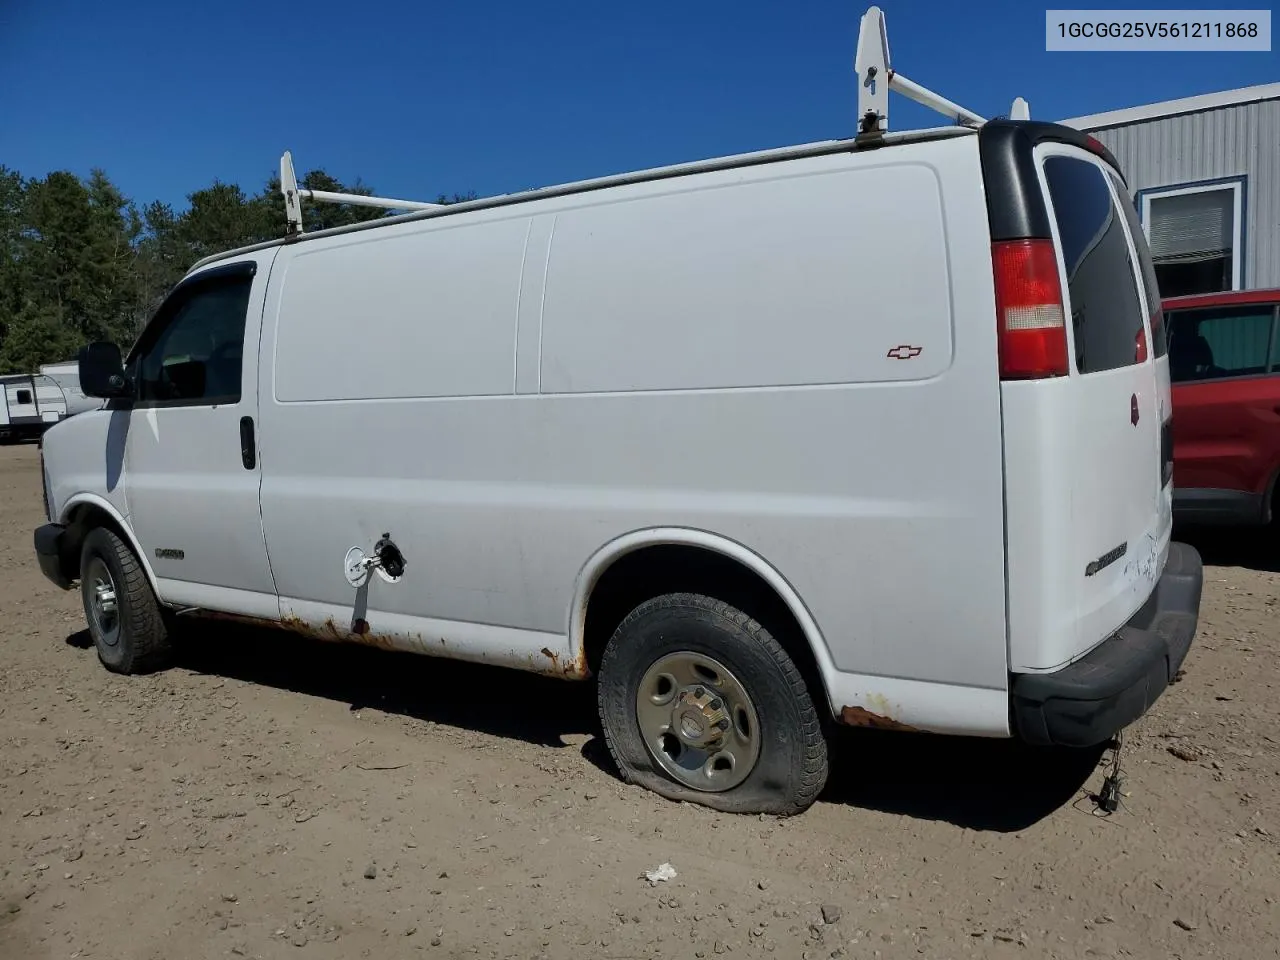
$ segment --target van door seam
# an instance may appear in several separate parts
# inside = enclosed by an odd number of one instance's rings
[[[539,307],[539,320],[537,370],[537,394],[542,395],[541,378],[543,363],[543,338],[545,314],[545,302],[547,290],[547,282],[549,274],[549,267],[552,255],[555,231],[559,216],[558,212],[552,217],[546,245],[546,250],[544,260],[544,272]]]
[[[268,571],[279,609],[279,588],[275,577],[265,525],[265,517],[263,511],[263,486],[265,475],[265,460],[262,441],[264,435],[262,414],[264,373],[262,364],[266,325],[266,315],[270,302],[275,263],[282,248],[277,247],[267,267],[264,283],[262,308],[259,320],[255,400],[256,427],[254,440],[255,446],[258,494],[257,498],[260,530]],[[273,327],[272,380],[272,397],[274,392],[275,329]],[[274,319],[278,319],[278,310]]]
[[[519,394],[519,376],[520,330],[522,314],[522,304],[523,284],[528,265],[527,259],[529,250],[529,242],[536,217],[531,217],[528,222],[521,259],[521,270],[517,287],[515,317],[515,326],[513,352],[513,372],[512,395]]]

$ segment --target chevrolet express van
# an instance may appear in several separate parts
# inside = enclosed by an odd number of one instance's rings
[[[128,674],[164,664],[182,616],[234,616],[316,636],[595,682],[602,730],[623,777],[663,795],[730,811],[797,813],[815,800],[828,774],[827,738],[836,724],[1081,746],[1102,743],[1142,715],[1178,673],[1196,630],[1203,568],[1195,550],[1171,540],[1170,382],[1160,301],[1145,240],[1116,161],[1100,143],[1062,125],[996,119],[983,124],[834,141],[689,164],[416,212],[227,251],[194,265],[127,352],[94,343],[79,358],[85,392],[108,402],[51,428],[42,447],[48,522],[34,534],[41,569],[57,586],[80,589],[93,641],[106,668]]]

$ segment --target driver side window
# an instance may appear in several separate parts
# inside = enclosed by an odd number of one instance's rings
[[[253,279],[252,274],[241,274],[197,284],[163,308],[154,332],[133,362],[139,402],[161,405],[199,405],[234,404],[240,400],[243,346],[247,308]]]

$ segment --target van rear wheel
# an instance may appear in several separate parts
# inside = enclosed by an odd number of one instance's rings
[[[726,602],[698,594],[667,594],[642,603],[623,620],[605,648],[598,675],[598,703],[606,742],[623,778],[673,800],[684,800],[730,813],[798,814],[811,805],[825,784],[828,769],[827,750],[818,715],[801,674],[788,654],[764,626]]]
[[[140,563],[131,548],[113,531],[103,526],[89,532],[83,543],[81,554],[81,592],[87,623],[101,662],[110,671],[127,674],[147,672],[163,666],[170,656],[171,648],[167,627],[159,605]]]

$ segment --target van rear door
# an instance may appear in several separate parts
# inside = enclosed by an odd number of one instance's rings
[[[1071,483],[1072,523],[1064,548],[1074,560],[1078,635],[1072,655],[1082,654],[1117,628],[1145,602],[1162,569],[1168,547],[1170,524],[1160,438],[1168,407],[1167,371],[1162,392],[1155,364],[1152,329],[1136,242],[1146,248],[1141,233],[1130,238],[1124,206],[1133,207],[1126,193],[1116,196],[1110,173],[1099,158],[1063,144],[1040,147],[1039,167],[1057,246],[1069,336],[1070,398],[1073,408]]]
[[[1015,673],[1059,670],[1114,634],[1149,598],[1167,559],[1171,529],[1170,468],[1167,452],[1169,385],[1163,326],[1148,250],[1128,195],[1105,151],[1084,149],[1084,136],[1061,127],[1059,136],[1041,125],[1040,137],[1023,137],[1016,161],[1003,171],[1020,181],[1009,188],[1029,210],[1022,240],[1001,242],[999,217],[992,220],[998,302],[1000,306],[1002,394],[1005,433],[1010,667]],[[1001,250],[1013,242],[1033,250],[1032,278],[1018,287],[1002,269]],[[1029,296],[1044,305],[1019,306]]]

